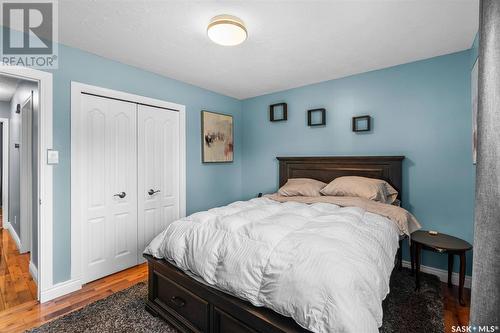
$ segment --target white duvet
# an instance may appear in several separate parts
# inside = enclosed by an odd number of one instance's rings
[[[382,323],[382,301],[389,292],[389,281],[398,245],[399,230],[395,224],[386,218],[355,207],[341,207],[327,203],[306,204],[294,202],[281,203],[265,198],[259,198],[197,213],[172,223],[168,228],[154,239],[145,251],[155,257],[168,259],[182,269],[198,276],[207,284],[249,301],[254,305],[268,307],[283,315],[292,317],[302,327],[315,332],[377,332]]]

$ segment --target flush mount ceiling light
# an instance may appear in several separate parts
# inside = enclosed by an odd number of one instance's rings
[[[244,24],[242,20],[234,16],[228,15],[220,15],[213,17],[208,25],[207,30],[208,37],[217,44],[225,46],[234,46],[240,44],[246,40],[247,36],[247,31]]]

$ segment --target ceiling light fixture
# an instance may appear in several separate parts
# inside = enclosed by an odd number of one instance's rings
[[[246,40],[247,36],[247,31],[244,24],[242,20],[234,16],[228,15],[219,15],[212,18],[209,23],[207,28],[207,32],[208,36],[214,43],[225,46],[234,46],[240,44]]]

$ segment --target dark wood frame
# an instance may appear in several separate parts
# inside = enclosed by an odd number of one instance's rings
[[[287,104],[285,103],[277,103],[269,106],[270,121],[273,122],[286,121],[287,119]],[[275,117],[274,113],[274,109],[279,106],[282,106],[283,108],[283,117],[278,119]]]
[[[213,163],[233,163],[234,161],[234,148],[235,150],[234,143],[235,139],[234,134],[234,119],[232,115],[215,112],[212,111],[202,110],[200,114],[201,116],[201,130],[200,128],[201,134],[201,155],[202,163],[212,164]],[[203,118],[204,113],[210,113],[225,116],[232,118],[231,119],[232,124],[231,133],[233,140],[233,159],[230,161],[205,161],[204,156],[204,152],[205,150],[204,145],[205,141],[204,134],[204,116]]]
[[[357,116],[352,118],[352,131],[355,132],[366,132],[371,131],[371,117],[368,115],[364,115],[366,116]],[[363,119],[367,120],[367,129],[358,129],[357,126],[357,121],[361,120],[365,120]]]
[[[149,265],[148,297],[145,308],[152,314],[163,318],[182,332],[208,332],[212,333],[265,332],[273,333],[296,332],[310,332],[299,326],[294,320],[263,307],[256,307],[247,302],[215,289],[199,282],[165,260],[156,259],[149,255],[145,255]],[[387,181],[401,193],[402,187],[402,156],[391,156],[385,157],[374,156],[370,157],[278,157],[279,163],[279,185],[283,185],[290,178],[306,177],[328,182],[338,177],[347,175],[364,176],[383,179]],[[400,260],[400,252],[397,259]]]
[[[322,126],[326,125],[326,109],[322,108],[317,108],[319,109],[312,109],[307,111],[307,116],[308,126],[314,127],[315,126]],[[316,112],[320,112],[322,118],[320,123],[312,123],[312,114]]]

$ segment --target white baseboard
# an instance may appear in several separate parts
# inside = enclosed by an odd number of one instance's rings
[[[420,265],[420,269],[422,272],[432,274],[438,276],[439,280],[443,282],[447,282],[448,280],[448,274],[447,270],[440,269],[428,266],[422,265]],[[456,286],[460,285],[459,284],[459,274],[453,271],[452,276],[452,284]],[[464,286],[466,288],[471,288],[471,276],[466,275],[465,277]],[[407,267],[410,268],[412,264],[408,261],[403,260],[403,267]]]
[[[11,236],[14,240],[16,244],[18,251],[21,251],[21,243],[20,239],[15,230],[10,222],[6,222],[4,226],[4,228],[8,230]]]
[[[30,259],[29,266],[29,271],[35,283],[38,285],[38,275],[37,268],[31,260]]]
[[[59,283],[53,286],[49,289],[41,292],[40,300],[41,304],[59,297],[81,289],[82,285],[80,279],[73,279],[75,280],[70,280]]]

